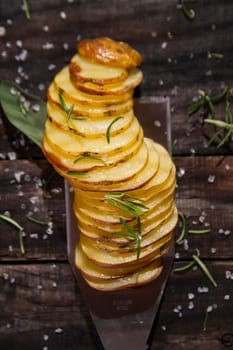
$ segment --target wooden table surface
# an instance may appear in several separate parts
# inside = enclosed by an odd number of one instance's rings
[[[232,145],[227,145],[217,149],[216,145],[208,146],[207,129],[200,121],[200,112],[189,118],[187,109],[197,97],[199,88],[211,94],[219,93],[224,86],[232,87],[233,1],[229,0],[183,1],[196,12],[193,21],[187,18],[174,0],[133,0],[97,0],[52,0],[28,1],[31,19],[27,19],[20,0],[1,0],[0,6],[0,78],[15,81],[31,92],[45,99],[47,86],[57,71],[66,64],[75,52],[76,43],[81,37],[108,36],[129,42],[142,53],[144,79],[139,91],[142,96],[169,96],[171,101],[172,137],[177,142],[172,156],[177,167],[177,182],[176,199],[178,208],[187,218],[187,229],[210,228],[210,233],[203,235],[186,235],[185,244],[177,245],[174,267],[180,267],[191,261],[197,248],[200,252],[200,256],[219,285],[215,288],[198,267],[181,273],[171,272],[165,293],[151,333],[151,349],[162,350],[174,349],[179,350],[219,350],[233,347],[233,310],[232,305],[233,261],[232,257],[233,169]],[[17,229],[1,220],[0,252],[0,350],[46,350],[70,349],[101,350],[102,346],[67,260],[63,180],[57,174],[49,184],[50,198],[45,197],[42,188],[42,182],[51,172],[51,168],[38,148],[11,125],[1,110],[0,139],[0,184],[1,214],[8,214],[23,226],[25,231],[25,256],[20,253]],[[52,216],[52,227],[42,226],[27,220],[28,213],[45,220]],[[203,326],[207,309],[209,313],[205,332]],[[176,232],[177,237],[180,232],[179,226]]]

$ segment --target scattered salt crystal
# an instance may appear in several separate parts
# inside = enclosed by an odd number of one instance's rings
[[[152,32],[151,35],[153,37],[157,37],[157,32]]]
[[[63,332],[63,329],[61,328],[56,328],[54,331],[54,333],[58,334]]]
[[[21,40],[17,40],[16,42],[16,46],[20,48],[24,47],[23,46],[23,42]]]
[[[225,230],[224,233],[225,236],[227,236],[231,234],[231,230]]]
[[[170,57],[168,57],[167,61],[169,62],[167,63],[172,63],[172,58]]]
[[[57,287],[57,283],[55,282],[53,282],[52,285],[53,288],[56,288]]]
[[[215,254],[217,249],[214,247],[213,246],[210,250],[212,254]]]
[[[30,201],[33,205],[34,204],[38,203],[39,199],[37,196],[34,196],[30,197]]]
[[[46,50],[50,50],[54,48],[54,44],[50,42],[46,42],[46,43],[42,45],[42,49]]]
[[[46,334],[43,335],[43,340],[46,341],[49,339],[49,336]]]
[[[48,239],[48,235],[46,234],[45,233],[42,237],[42,240],[44,240]]]
[[[210,183],[214,183],[215,179],[215,175],[209,175],[208,178],[208,182]]]
[[[202,286],[204,287],[199,286],[197,289],[198,293],[208,293],[209,290],[208,287]]]
[[[164,82],[161,78],[158,83],[159,83],[160,86],[164,85]]]
[[[19,191],[18,194],[19,198],[20,197],[24,196],[24,192],[23,191]]]
[[[38,88],[41,92],[42,91],[45,89],[45,85],[42,83],[41,82],[38,86]]]
[[[56,67],[56,65],[54,64],[49,64],[48,66],[48,70],[51,71],[55,69]]]
[[[166,331],[167,328],[166,325],[162,325],[161,328],[163,331]]]
[[[16,153],[12,151],[13,152],[8,152],[8,156],[9,160],[16,160]]]
[[[8,248],[9,252],[13,252],[13,246],[11,245],[10,244]]]
[[[154,123],[155,126],[157,127],[161,127],[161,122],[159,120],[155,120]]]
[[[64,50],[68,50],[69,48],[69,44],[67,43],[63,43],[63,48]]]
[[[188,305],[188,309],[190,310],[194,308],[194,304],[193,301],[190,301]]]
[[[188,293],[188,299],[190,300],[194,299],[195,295],[192,293]]]
[[[1,26],[0,27],[0,37],[1,37],[5,36],[6,32],[6,31],[5,27]]]
[[[6,280],[8,280],[9,276],[7,272],[6,274],[4,271],[3,275],[3,279]]]
[[[212,71],[210,70],[209,70],[205,72],[206,77],[207,76],[211,76],[212,75]]]
[[[7,329],[11,328],[11,324],[9,323],[7,323],[6,326]]]
[[[67,17],[66,13],[63,11],[61,11],[60,14],[60,18],[65,20]]]
[[[180,258],[180,253],[178,252],[175,253],[175,258],[178,259]]]
[[[14,173],[14,177],[19,184],[21,181],[22,174],[23,176],[25,174],[24,171],[19,171]]]
[[[50,28],[48,25],[44,25],[43,28],[44,31],[47,32],[51,29]]]
[[[13,284],[15,283],[15,278],[13,277],[11,278],[10,279],[10,283]]]
[[[231,295],[228,294],[224,295],[224,300],[230,300],[230,296]]]
[[[39,237],[38,233],[32,233],[31,235],[30,233],[30,238],[36,239],[40,238]]]
[[[185,174],[185,168],[182,167],[178,169],[177,174],[178,177],[183,177]]]
[[[40,111],[40,107],[39,104],[35,104],[32,106],[32,110],[35,112],[39,112]]]
[[[13,23],[12,19],[7,19],[6,21],[7,25],[11,26]]]
[[[16,61],[20,61],[22,62],[26,61],[26,60],[28,56],[28,50],[24,49],[19,53],[19,54],[15,56]]]
[[[43,288],[42,285],[38,284],[40,285],[37,285],[37,289],[40,290]]]
[[[41,349],[44,350],[48,350],[48,348],[49,347],[45,346]]]
[[[191,148],[190,150],[190,154],[195,155],[196,152],[194,148]]]
[[[231,271],[227,270],[226,269],[225,274],[226,279],[231,279]]]
[[[164,42],[161,44],[161,48],[164,49],[166,48],[168,43],[166,42]]]
[[[225,167],[226,170],[230,170],[230,165],[228,164],[226,164]]]
[[[213,310],[213,306],[211,305],[209,305],[206,310],[208,313],[212,312]]]

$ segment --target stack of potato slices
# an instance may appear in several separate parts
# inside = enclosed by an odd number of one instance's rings
[[[175,167],[167,151],[159,144],[144,136],[143,130],[133,111],[133,90],[142,81],[142,73],[137,67],[141,62],[141,55],[126,43],[115,41],[109,38],[98,38],[90,40],[83,40],[77,45],[78,52],[72,59],[70,65],[58,72],[48,90],[47,117],[42,145],[44,154],[58,172],[73,186],[75,195],[74,204],[74,212],[76,216],[80,238],[76,248],[75,257],[76,265],[89,285],[96,289],[106,291],[143,285],[156,278],[162,272],[162,257],[169,248],[172,241],[173,231],[177,221],[177,210],[174,202],[175,178]]]

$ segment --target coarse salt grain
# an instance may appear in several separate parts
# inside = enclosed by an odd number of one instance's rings
[[[49,336],[46,334],[43,335],[43,340],[46,341],[49,339]]]
[[[224,300],[230,300],[230,296],[231,295],[228,294],[224,295]]]
[[[166,48],[168,43],[166,42],[164,42],[161,44],[161,48],[164,49]]]
[[[1,37],[5,36],[6,32],[6,31],[5,27],[1,26],[0,27],[0,37]]]
[[[156,127],[161,127],[161,121],[157,120],[156,121],[155,119],[154,124]]]
[[[185,174],[185,168],[182,167],[178,169],[177,174],[178,177],[183,177]]]
[[[63,332],[63,329],[61,328],[56,328],[54,331],[54,333],[59,334]]]
[[[215,175],[210,174],[208,177],[208,182],[210,183],[214,183],[215,179]]]

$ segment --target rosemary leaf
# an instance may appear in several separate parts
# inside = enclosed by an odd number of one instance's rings
[[[8,222],[14,226],[18,229],[20,230],[18,231],[23,231],[23,227],[19,224],[18,223],[18,222],[13,219],[12,218],[7,216],[7,215],[0,214],[0,218],[3,220]]]
[[[68,122],[71,117],[73,112],[73,110],[75,106],[73,103],[70,107],[71,108],[68,108],[63,97],[62,92],[59,92],[59,99],[62,107],[67,116],[67,120]]]
[[[188,270],[195,265],[195,261],[194,260],[189,263],[181,267],[176,268],[172,271],[175,272],[182,272]]]
[[[182,1],[181,4],[181,9],[183,13],[187,19],[192,20],[195,18],[195,11],[192,9],[188,9],[186,5],[185,6],[184,1]]]
[[[229,129],[233,129],[233,124],[227,123],[225,121],[217,120],[210,119],[206,118],[205,120],[204,118],[204,122],[214,125],[221,128]]]
[[[228,86],[227,88],[226,86],[220,93],[211,97],[211,100],[213,104],[215,104],[221,101],[227,94],[229,90]]]
[[[46,225],[44,226],[49,225],[47,224],[51,221],[47,221],[41,220],[31,216],[27,216],[27,219],[32,222],[35,223],[42,225]]]
[[[203,324],[203,331],[206,331],[207,327],[208,315],[209,315],[208,308],[205,310],[205,312]]]
[[[181,219],[182,227],[181,232],[177,240],[176,241],[177,244],[182,244],[184,236],[185,236],[186,230],[186,219],[184,215],[184,213],[183,215],[180,211],[179,214],[179,218]]]
[[[1,214],[0,215],[0,219],[1,219],[11,224],[16,227],[19,231],[19,245],[22,256],[23,255],[25,254],[25,250],[24,245],[22,233],[23,231],[23,227],[19,224],[18,223],[18,222],[11,218],[5,215]]]
[[[28,2],[27,0],[23,0],[23,6],[25,14],[27,19],[30,20],[31,18],[29,7]]]
[[[107,129],[106,134],[107,143],[109,144],[110,142],[110,134],[111,128],[113,125],[114,124],[120,119],[124,119],[123,118],[122,116],[119,116],[115,118],[109,125]]]
[[[73,176],[86,176],[87,174],[87,172],[81,171],[67,171],[67,174]]]
[[[209,271],[207,267],[204,263],[198,256],[194,254],[193,257],[194,260],[201,269],[203,272],[207,277],[213,285],[215,287],[217,287],[217,284],[213,277]]]
[[[195,230],[191,229],[187,231],[189,232],[187,233],[192,234],[196,234],[196,235],[209,233],[210,231],[210,229],[205,229]]]

